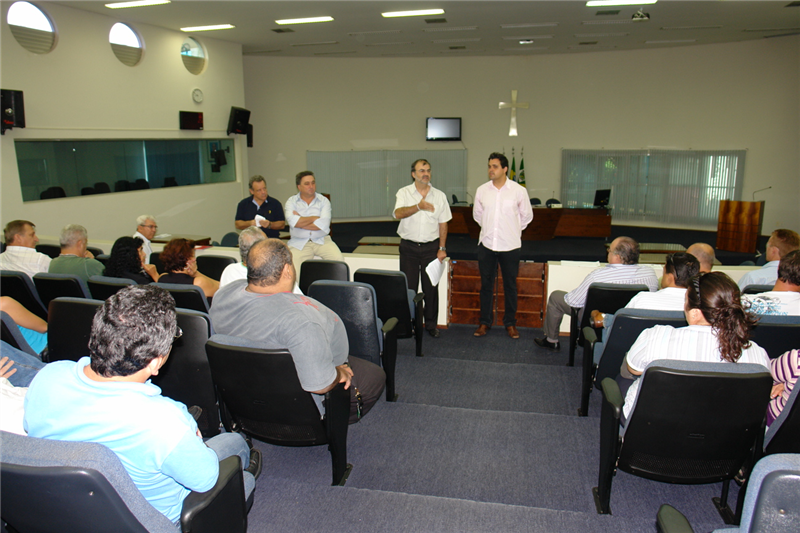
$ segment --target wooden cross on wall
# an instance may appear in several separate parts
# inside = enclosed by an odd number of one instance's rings
[[[529,105],[528,103],[517,103],[517,90],[511,90],[512,95],[511,102],[499,102],[499,109],[511,108],[510,126],[509,131],[509,136],[518,136],[516,112],[517,108],[528,109]]]

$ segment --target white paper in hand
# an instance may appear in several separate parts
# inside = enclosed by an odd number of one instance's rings
[[[437,258],[430,262],[426,267],[426,271],[433,286],[437,286],[439,282],[444,271],[444,263]]]
[[[256,214],[255,219],[255,224],[256,226],[261,227],[260,221],[265,221],[268,220],[264,217],[258,214]]]

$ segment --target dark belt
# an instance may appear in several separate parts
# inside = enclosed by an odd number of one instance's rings
[[[422,243],[414,241],[403,239],[401,239],[401,243],[403,242],[419,246],[427,245],[438,242],[438,240],[428,241],[430,242],[424,242]]]

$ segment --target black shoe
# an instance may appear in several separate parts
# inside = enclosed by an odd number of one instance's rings
[[[556,351],[560,350],[560,344],[558,341],[554,343],[548,341],[546,337],[542,338],[537,338],[533,340],[538,346],[552,350]]]
[[[438,338],[440,337],[440,333],[438,329],[434,328],[435,329],[428,329],[427,331],[431,337],[432,336],[434,338]]]
[[[257,481],[261,473],[262,469],[262,455],[260,450],[254,448],[250,450],[250,462],[245,471],[251,473]]]

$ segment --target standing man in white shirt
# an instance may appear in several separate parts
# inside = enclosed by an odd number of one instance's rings
[[[316,193],[316,185],[314,173],[307,170],[296,174],[296,183],[299,193],[289,198],[286,202],[284,208],[286,222],[290,227],[290,238],[288,245],[293,256],[293,264],[300,270],[302,262],[309,259],[313,259],[315,255],[326,260],[344,261],[342,253],[329,236],[332,215],[330,201],[322,195]]]
[[[520,337],[516,327],[517,293],[517,278],[521,253],[521,233],[533,219],[533,215],[527,190],[522,186],[507,178],[508,162],[506,157],[499,153],[491,153],[488,159],[488,174],[490,181],[480,186],[476,192],[472,216],[481,227],[477,254],[481,279],[480,302],[480,324],[473,336],[480,337],[486,335],[493,322],[493,292],[498,262],[502,273],[505,297],[505,304],[503,322],[509,336],[516,340]]]
[[[25,220],[15,220],[8,223],[4,230],[4,237],[6,245],[6,250],[0,254],[0,269],[5,270],[20,271],[25,273],[32,278],[36,273],[47,272],[51,261],[50,257],[34,250],[39,241],[35,231],[35,226],[32,222]]]
[[[435,259],[443,261],[446,256],[447,223],[452,217],[445,194],[431,185],[431,165],[426,159],[417,159],[411,167],[412,184],[402,188],[397,193],[393,217],[400,220],[398,231],[401,241],[399,248],[400,256],[400,270],[405,273],[409,289],[416,291],[420,278],[424,295],[424,308],[425,328],[432,337],[439,338],[438,321],[438,289],[432,283],[425,270],[428,264]]]
[[[142,249],[145,254],[145,264],[150,264],[150,256],[152,252],[151,241],[156,234],[158,227],[154,217],[150,215],[140,215],[137,219],[137,230],[132,236],[142,239],[143,243]]]

